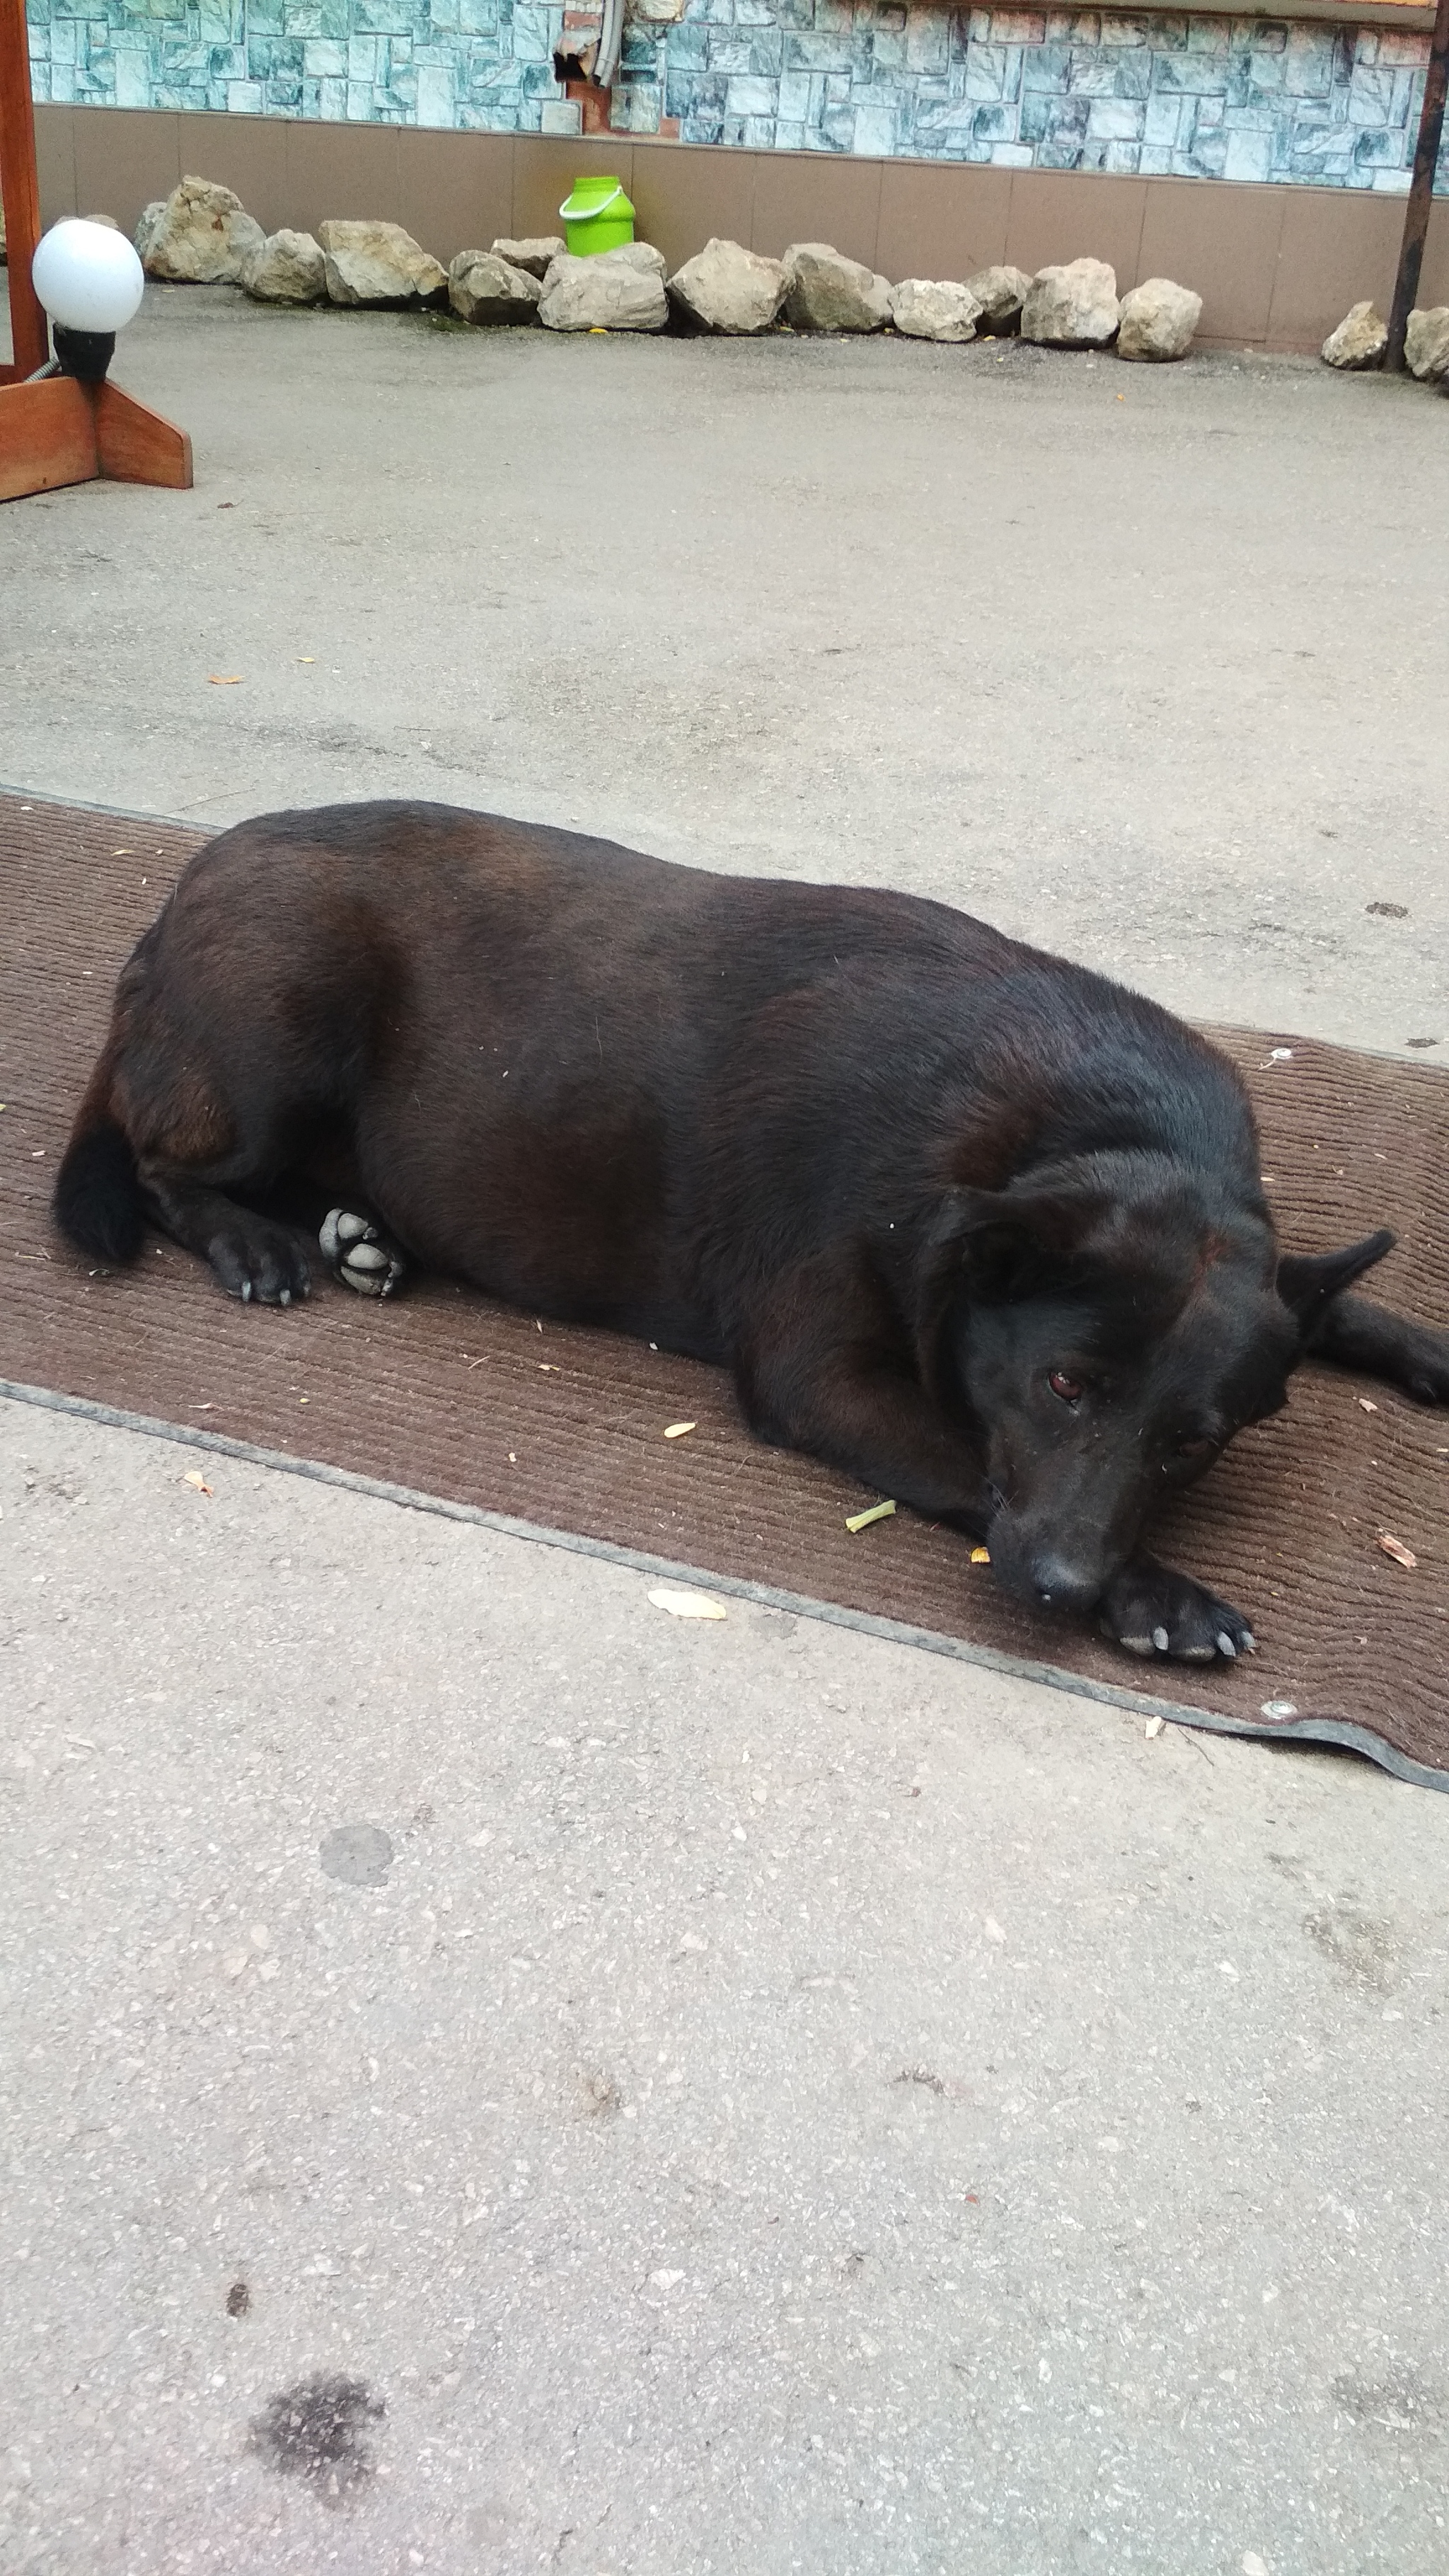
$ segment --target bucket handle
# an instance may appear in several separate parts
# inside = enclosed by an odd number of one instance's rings
[[[612,195],[598,205],[588,208],[585,213],[573,215],[571,219],[576,222],[589,220],[605,212],[624,193],[621,183],[616,185]],[[559,208],[559,216],[566,220],[570,219],[569,211],[573,192],[571,188],[569,197]]]

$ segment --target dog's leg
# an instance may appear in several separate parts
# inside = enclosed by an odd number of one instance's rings
[[[1355,1294],[1334,1297],[1305,1335],[1305,1354],[1384,1379],[1399,1386],[1422,1404],[1449,1404],[1449,1334],[1414,1322]]]
[[[804,1451],[858,1479],[861,1483],[936,1519],[948,1519],[972,1535],[983,1535],[995,1504],[970,1450],[919,1388],[884,1372],[867,1372],[839,1363],[819,1390],[787,1389],[754,1378],[739,1389],[751,1427],[763,1440]]]
[[[1135,1655],[1206,1662],[1254,1651],[1257,1643],[1247,1622],[1230,1606],[1188,1576],[1144,1554],[1130,1562],[1107,1586],[1101,1602],[1101,1632]]]
[[[837,1310],[830,1284],[816,1276],[788,1301],[776,1329],[758,1332],[737,1356],[736,1377],[743,1409],[755,1435],[774,1444],[798,1448],[932,1517],[950,1520],[972,1534],[983,1535],[994,1505],[986,1480],[964,1436],[898,1361],[883,1355],[862,1332],[859,1300]]]
[[[160,1227],[179,1244],[206,1260],[227,1293],[243,1301],[285,1306],[310,1294],[309,1262],[294,1234],[285,1226],[183,1172],[144,1160],[138,1170],[146,1207]]]

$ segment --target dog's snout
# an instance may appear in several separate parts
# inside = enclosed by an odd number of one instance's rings
[[[1028,1570],[1029,1582],[1043,1608],[1068,1612],[1084,1612],[1092,1608],[1102,1589],[1101,1574],[1089,1574],[1053,1554],[1041,1553],[1032,1558]]]

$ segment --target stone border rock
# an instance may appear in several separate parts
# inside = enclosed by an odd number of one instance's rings
[[[1017,333],[1046,350],[1114,349],[1125,362],[1178,362],[1190,352],[1202,313],[1201,296],[1169,279],[1151,277],[1118,298],[1113,268],[1091,256],[1046,266],[1032,275],[1002,263],[978,271],[967,280],[887,279],[826,243],[796,242],[776,261],[716,235],[670,276],[657,248],[638,241],[591,260],[572,258],[559,237],[507,238],[456,254],[446,271],[403,227],[383,220],[327,219],[314,235],[284,228],[266,237],[232,190],[188,173],[169,197],[146,206],[133,237],[147,274],[169,282],[234,282],[259,302],[407,309],[449,306],[455,319],[486,329],[539,323],[553,331],[656,333],[670,328],[728,338],[779,332],[829,336],[881,333],[948,345]],[[1382,319],[1367,300],[1355,305],[1323,345],[1321,357],[1338,370],[1364,372],[1380,366],[1388,334]],[[1449,306],[1418,309],[1409,318],[1405,361],[1410,377],[1449,393]]]

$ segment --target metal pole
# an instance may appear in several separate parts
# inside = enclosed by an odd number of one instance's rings
[[[1383,364],[1390,371],[1403,371],[1407,323],[1416,299],[1432,203],[1449,82],[1449,0],[1438,0],[1435,23],[1387,342]]]
[[[31,283],[31,264],[39,235],[39,208],[25,0],[0,0],[0,178],[6,222],[9,291],[15,375],[23,379],[45,364],[49,356],[48,324]]]

